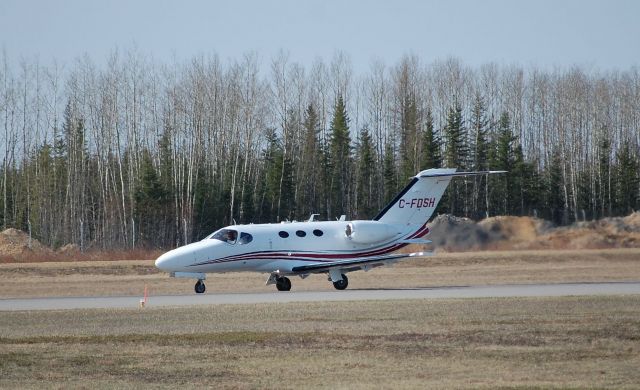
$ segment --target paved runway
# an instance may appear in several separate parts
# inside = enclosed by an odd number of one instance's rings
[[[296,302],[381,300],[398,299],[476,298],[499,297],[539,297],[562,296],[597,295],[640,294],[640,282],[610,282],[604,283],[527,284],[523,285],[460,286],[402,289],[367,289],[339,291],[246,293],[211,293],[200,295],[150,296],[147,302],[148,307],[229,304],[281,303]],[[0,311],[81,309],[94,308],[139,308],[140,297],[68,297],[9,299],[0,299]]]

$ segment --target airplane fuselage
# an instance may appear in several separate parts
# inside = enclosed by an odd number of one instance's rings
[[[394,251],[407,244],[397,243],[401,239],[426,234],[427,230],[424,226],[400,225],[390,225],[368,221],[318,221],[314,222],[291,222],[276,224],[254,224],[229,226],[219,230],[200,241],[169,251],[157,260],[158,267],[170,272],[184,272],[215,273],[248,271],[257,272],[272,272],[276,270],[281,274],[290,274],[295,267],[326,261],[336,261],[340,259],[381,255]],[[387,237],[377,242],[361,242],[356,235],[361,224],[367,227],[384,229]],[[235,235],[231,237],[218,234],[220,231]]]

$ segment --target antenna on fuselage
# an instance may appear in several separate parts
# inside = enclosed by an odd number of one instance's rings
[[[307,222],[313,222],[315,221],[315,217],[321,215],[319,214],[311,214],[309,220],[308,218]]]

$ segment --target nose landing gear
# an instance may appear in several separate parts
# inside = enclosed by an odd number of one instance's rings
[[[201,294],[205,292],[206,288],[205,284],[202,279],[201,281],[200,278],[195,285],[194,289],[197,294]]]

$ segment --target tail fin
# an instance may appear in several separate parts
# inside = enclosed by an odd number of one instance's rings
[[[420,171],[411,181],[373,220],[391,224],[402,224],[421,225],[427,222],[431,217],[443,194],[452,178],[456,176],[464,176],[481,175],[499,173],[504,173],[504,171],[456,172],[456,168],[439,168]]]

